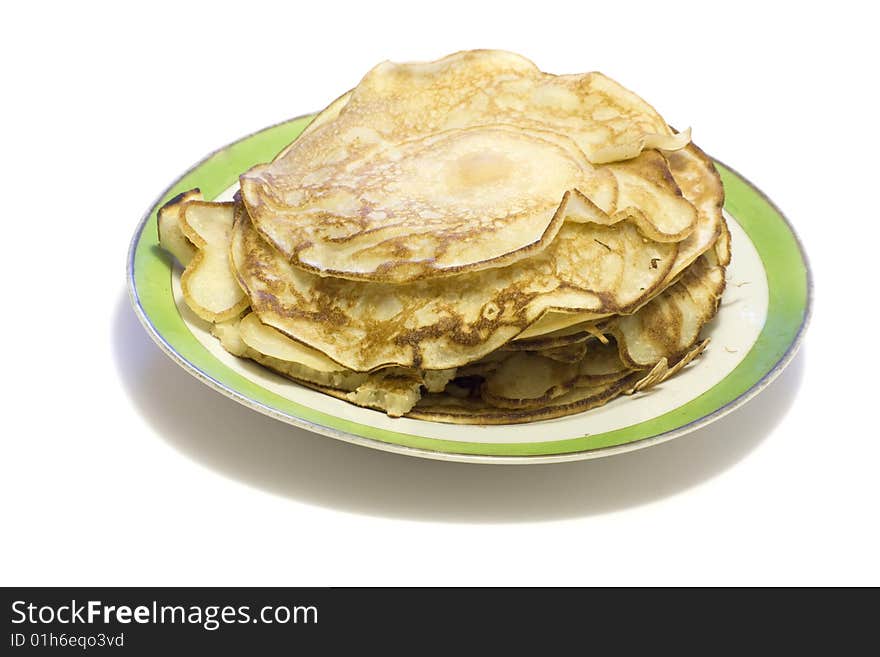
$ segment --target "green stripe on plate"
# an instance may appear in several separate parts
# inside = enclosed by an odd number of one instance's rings
[[[618,446],[664,435],[717,413],[762,382],[786,356],[806,322],[809,305],[809,272],[799,243],[783,216],[760,192],[728,167],[718,164],[726,194],[725,209],[736,218],[758,250],[768,277],[769,305],[766,324],[748,355],[727,377],[692,401],[653,419],[613,431],[558,441],[519,443],[488,443],[441,440],[381,429],[317,411],[270,392],[223,364],[198,342],[183,321],[174,302],[171,286],[172,261],[158,246],[156,219],[158,207],[180,192],[199,186],[206,199],[214,198],[234,183],[240,173],[253,165],[268,160],[300,134],[313,117],[308,115],[265,129],[217,151],[179,178],[155,204],[135,235],[129,266],[129,278],[132,296],[153,336],[194,374],[208,377],[224,392],[240,402],[294,423],[312,425],[315,430],[327,429],[398,446],[452,454],[495,456],[532,456],[568,454]]]

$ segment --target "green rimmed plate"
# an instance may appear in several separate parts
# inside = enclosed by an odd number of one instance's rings
[[[224,351],[210,334],[207,325],[189,312],[182,300],[179,283],[180,271],[158,245],[155,214],[161,205],[179,192],[198,186],[207,199],[231,198],[240,173],[256,163],[267,161],[302,132],[314,116],[305,116],[259,131],[209,155],[173,183],[141,220],[131,243],[128,261],[128,285],[135,311],[151,337],[178,364],[212,388],[253,409],[307,430],[366,446],[411,455],[446,460],[500,463],[541,463],[593,458],[650,446],[693,431],[739,407],[767,386],[793,358],[807,325],[811,304],[811,280],[806,258],[793,230],[779,210],[756,188],[730,168],[718,163],[726,194],[725,210],[732,235],[733,257],[720,313],[704,333],[713,340],[697,367],[690,367],[652,391],[613,401],[606,406],[566,418],[511,426],[468,426],[440,424],[405,418],[393,419],[375,411],[355,407],[276,376],[255,363],[236,358]]]

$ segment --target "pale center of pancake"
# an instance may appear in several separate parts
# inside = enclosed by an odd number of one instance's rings
[[[465,154],[449,164],[446,174],[447,184],[451,190],[457,190],[468,187],[479,187],[502,183],[509,179],[515,170],[515,166],[513,160],[503,153],[492,150]]]
[[[427,139],[412,142],[399,149],[405,157],[388,165],[382,157],[367,164],[363,181],[375,188],[380,184],[384,193],[375,207],[398,221],[416,215],[429,223],[415,222],[411,230],[416,234],[431,224],[462,234],[494,233],[491,239],[496,243],[507,239],[497,221],[506,224],[514,239],[506,248],[515,248],[516,243],[527,244],[539,238],[566,191],[592,175],[590,164],[579,162],[564,148],[535,134],[499,126],[449,132]]]

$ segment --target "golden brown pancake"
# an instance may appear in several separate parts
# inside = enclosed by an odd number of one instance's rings
[[[354,371],[368,371],[390,365],[428,369],[444,369],[461,366],[495,350],[523,331],[548,309],[558,308],[599,313],[620,313],[637,307],[663,281],[676,256],[677,244],[647,241],[631,222],[624,221],[612,226],[566,222],[549,249],[513,265],[436,280],[397,285],[322,277],[295,267],[269,245],[253,227],[244,207],[238,207],[231,248],[233,267],[260,320]]]
[[[660,116],[641,99],[598,73],[562,77],[545,74],[519,55],[498,51],[471,51],[428,63],[381,64],[368,73],[355,89],[335,101],[301,137],[269,164],[257,166],[241,176],[242,197],[256,229],[295,266],[323,275],[352,279],[400,283],[507,265],[540,252],[554,239],[566,212],[574,218],[580,208],[564,207],[567,191],[589,200],[590,210],[615,213],[616,180],[591,164],[637,157],[647,147],[681,148],[690,140],[688,135],[673,135]],[[693,229],[694,210],[680,199],[661,197],[655,212],[640,212],[643,231],[655,240],[679,241]],[[642,197],[632,210],[657,191],[638,187],[643,178],[628,176],[622,166],[623,187]],[[591,220],[592,212],[575,220]]]

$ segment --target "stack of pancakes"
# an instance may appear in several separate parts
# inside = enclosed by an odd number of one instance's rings
[[[497,51],[469,51],[429,63],[381,64],[321,113],[276,159],[243,173],[234,203],[206,203],[196,190],[178,196],[159,211],[160,243],[186,266],[181,281],[185,299],[231,353],[254,360],[298,382],[356,404],[414,418],[461,423],[511,423],[558,417],[596,407],[623,393],[635,393],[671,377],[703,351],[700,330],[716,314],[730,256],[729,237],[721,212],[724,190],[712,162],[690,142],[689,132],[676,134],[646,101],[599,73],[550,76],[519,55]]]

